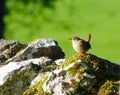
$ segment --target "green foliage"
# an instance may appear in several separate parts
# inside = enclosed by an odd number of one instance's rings
[[[119,62],[120,62],[119,56],[120,52],[119,48],[120,48],[119,40],[120,40],[119,34],[120,28],[119,26],[120,22],[120,5],[119,7],[120,1],[118,0],[74,0],[76,1],[70,0],[6,0],[6,6],[8,10],[8,14],[6,15],[4,19],[6,27],[5,29],[5,33],[4,35],[6,39],[15,39],[25,43],[37,38],[52,38],[58,41],[60,45],[63,49],[65,52],[67,57],[71,56],[74,52],[71,46],[71,42],[67,40],[70,37],[76,35],[80,36],[82,38],[86,39],[87,34],[90,33],[92,34],[92,41],[91,39],[92,49],[89,51],[96,55],[112,61]],[[67,48],[70,47],[69,49]]]

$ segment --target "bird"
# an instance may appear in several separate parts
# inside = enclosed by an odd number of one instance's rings
[[[91,39],[91,34],[89,32],[87,40],[84,40],[80,38],[77,36],[75,36],[71,38],[68,39],[71,40],[72,40],[72,45],[74,50],[78,53],[79,53],[79,56],[83,55],[90,49],[91,49],[90,41]]]

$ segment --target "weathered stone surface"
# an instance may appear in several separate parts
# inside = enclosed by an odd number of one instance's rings
[[[0,42],[0,65],[3,65],[3,61],[4,62],[8,59],[14,56],[15,56],[16,53],[22,49],[26,47],[26,45],[24,44],[19,43],[18,41],[12,40],[7,40],[1,39]]]
[[[15,56],[13,53],[13,57],[9,59],[1,53],[0,59],[1,57],[1,62],[4,62],[2,66],[0,68],[0,95],[119,95],[120,93],[120,65],[111,62],[104,59],[102,59],[91,54],[86,54],[83,56],[77,57],[79,56],[74,56],[66,60],[62,58],[64,58],[64,54],[61,49],[56,42],[51,39],[38,39],[30,44],[22,50],[20,50]]]
[[[25,90],[31,83],[32,80],[36,77],[39,72],[40,69],[48,65],[51,65],[55,63],[52,60],[45,57],[41,57],[41,58],[34,59],[30,59],[26,61],[16,62],[11,62],[6,65],[1,67],[0,70],[0,95],[22,95],[22,94]]]
[[[19,61],[26,60],[34,58],[39,58],[43,56],[49,57],[50,58],[54,60],[62,58],[64,58],[65,54],[64,56],[64,51],[63,53],[61,49],[58,45],[57,42],[51,39],[40,39],[36,40],[30,44],[24,49],[21,51],[17,53],[17,55],[5,62],[7,63],[11,61],[15,61],[13,62]]]
[[[40,79],[39,75],[41,76],[43,75],[44,76],[45,74],[39,72],[45,72],[46,70],[50,72],[50,71],[55,69],[57,65],[56,66],[56,62],[54,62],[54,60],[64,58],[64,53],[58,45],[57,42],[51,39],[39,39],[27,45],[24,45],[16,41],[1,40],[0,54],[1,67],[0,68],[0,95],[22,95],[22,94],[27,88],[29,86],[35,83],[37,79],[39,76],[39,81]],[[57,63],[59,64],[58,61]]]
[[[8,59],[4,54],[0,53],[0,66],[4,65],[1,63],[3,63]]]
[[[108,61],[97,57],[93,55],[88,54],[79,58],[77,57],[73,57],[68,60],[64,62],[56,69],[51,72],[48,72],[47,69],[44,73],[44,76],[42,75],[42,78],[36,78],[38,79],[36,83],[30,86],[23,94],[24,95],[63,95],[102,95],[111,95],[111,93],[114,93],[114,95],[119,95],[120,87],[120,82],[117,80],[120,80],[120,73],[118,69],[119,68],[120,70],[120,65],[117,65],[112,63]],[[106,86],[107,79],[108,80],[112,80],[112,82],[114,86],[109,88],[109,84],[108,82],[108,86]],[[111,73],[111,69],[114,72],[114,70],[116,67],[118,71],[115,75],[115,73]],[[104,93],[107,93],[103,91],[104,87],[106,87],[105,89],[108,90],[107,94]],[[112,67],[109,65],[112,64]],[[103,85],[105,82],[105,86]],[[111,92],[111,88],[113,89]],[[42,74],[42,72],[40,73]],[[115,92],[112,92],[113,91]]]

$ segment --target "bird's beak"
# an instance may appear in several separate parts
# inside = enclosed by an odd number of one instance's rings
[[[72,40],[72,38],[69,38],[69,40]]]

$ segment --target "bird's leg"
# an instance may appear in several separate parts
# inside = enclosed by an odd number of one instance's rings
[[[79,59],[81,56],[84,56],[85,52],[80,52],[78,55]]]

